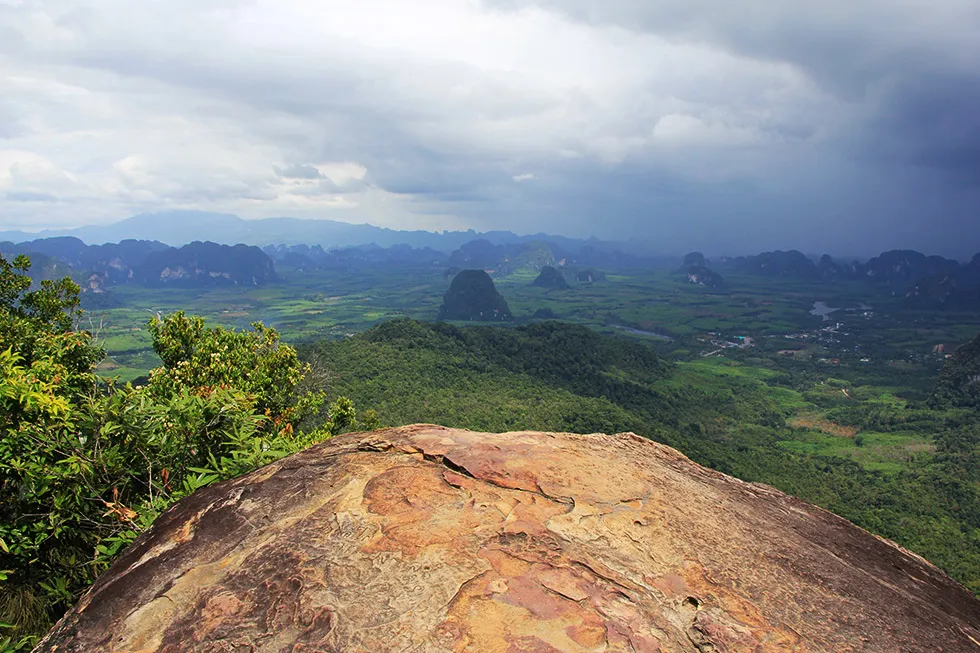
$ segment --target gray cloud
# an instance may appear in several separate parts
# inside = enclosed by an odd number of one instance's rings
[[[829,0],[819,3],[784,3],[761,0],[727,3],[705,0],[678,2],[659,0],[488,0],[488,5],[506,9],[541,5],[591,25],[611,25],[680,42],[694,42],[726,50],[734,55],[796,67],[825,92],[841,100],[844,135],[858,139],[871,155],[896,156],[916,164],[958,170],[964,162],[971,166],[980,152],[980,22],[980,4],[967,0],[946,0],[935,3],[896,3],[889,0],[870,0],[857,4],[843,0]]]
[[[13,202],[52,202],[57,201],[57,198],[53,195],[45,193],[27,192],[9,192],[4,195],[6,200]]]
[[[273,166],[277,175],[282,178],[303,179],[319,179],[323,176],[316,167],[309,165],[294,164],[286,166]]]
[[[965,255],[980,247],[976,208],[980,203],[980,8],[971,0],[943,0],[928,7],[880,1],[807,3],[622,0],[486,0],[483,5],[447,0],[406,4],[380,0],[346,3],[309,0],[135,3],[116,0],[0,2],[0,213],[10,229],[108,220],[166,208],[217,210],[252,217],[291,215],[367,222],[399,228],[496,228],[646,240],[659,252],[691,248],[746,251],[770,246],[861,253],[894,245]],[[32,196],[58,201],[26,202]]]

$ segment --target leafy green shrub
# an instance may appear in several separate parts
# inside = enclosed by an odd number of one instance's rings
[[[358,424],[353,402],[341,396],[326,412],[319,429],[301,433],[296,427],[304,417],[318,412],[325,398],[322,392],[300,394],[296,389],[308,368],[299,362],[294,349],[280,342],[277,332],[256,322],[250,330],[238,331],[205,327],[203,319],[178,313],[149,322],[154,347],[165,364],[151,373],[145,386],[121,386],[99,379],[92,370],[103,354],[90,335],[73,327],[80,316],[77,287],[68,280],[46,282],[32,292],[27,259],[17,258],[12,265],[0,259],[0,650],[28,649],[137,535],[146,530],[160,513],[181,498],[210,483],[238,476]],[[366,413],[365,419],[376,423],[376,417]]]

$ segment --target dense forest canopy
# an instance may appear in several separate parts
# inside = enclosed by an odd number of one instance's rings
[[[335,376],[328,393],[350,396],[357,404],[375,407],[383,424],[422,422],[489,431],[533,429],[580,432],[633,432],[676,447],[696,461],[743,479],[767,483],[828,509],[926,556],[975,592],[980,592],[980,431],[974,410],[931,410],[925,404],[910,406],[872,402],[859,406],[838,390],[827,392],[787,360],[785,368],[758,375],[738,363],[670,364],[659,358],[650,347],[566,323],[548,322],[515,328],[464,327],[396,319],[355,337],[301,348],[303,357],[331,361]],[[806,405],[821,406],[845,427],[897,434],[914,430],[934,440],[936,455],[922,455],[896,473],[875,472],[847,458],[813,454],[782,446],[793,439],[788,419]]]
[[[979,335],[961,347],[949,358],[940,375],[933,398],[934,405],[941,407],[950,405],[980,409],[980,335]]]

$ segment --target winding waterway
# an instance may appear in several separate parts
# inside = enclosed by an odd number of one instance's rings
[[[665,341],[674,341],[673,337],[663,334],[655,332],[642,330],[621,325],[610,325],[612,328],[620,330],[630,334],[647,336],[656,338]]]

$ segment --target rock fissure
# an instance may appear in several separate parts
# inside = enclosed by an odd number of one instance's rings
[[[569,601],[576,603],[581,603],[588,600],[588,596],[577,599],[559,590],[542,583],[541,586],[545,592]]]
[[[574,507],[575,503],[572,497],[550,495],[542,490],[539,484],[535,483],[535,489],[531,489],[504,484],[482,475],[476,475],[464,466],[454,461],[446,454],[438,455],[422,452],[423,459],[439,464],[456,473],[501,489],[532,494],[553,502]]]
[[[583,568],[595,576],[620,589],[624,597],[632,601],[630,594],[637,591],[637,587],[630,587],[609,575],[601,573],[595,569],[592,565],[583,561],[577,559],[572,561],[572,565]]]
[[[475,480],[485,480],[483,479],[479,479],[471,472],[461,465],[453,461],[447,455],[438,455],[422,452],[423,458],[428,461],[441,465],[454,472]]]
[[[453,595],[441,608],[441,612],[446,612],[459,598],[461,593],[471,584],[479,579],[485,577],[488,573],[487,569],[486,571],[481,572],[462,582]]]

